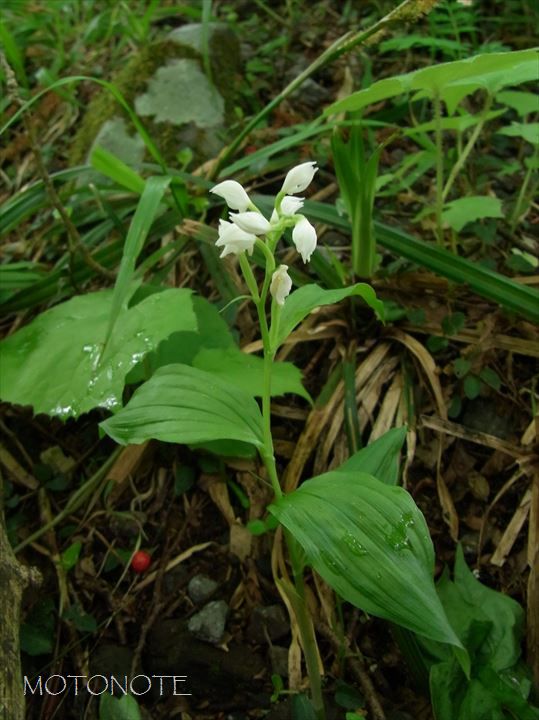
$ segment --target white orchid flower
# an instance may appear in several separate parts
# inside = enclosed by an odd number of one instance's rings
[[[293,195],[306,189],[311,182],[316,172],[317,172],[316,163],[312,161],[309,161],[298,165],[291,169],[287,174],[281,189],[281,192]]]
[[[256,235],[264,235],[272,229],[271,225],[261,213],[252,211],[234,214],[230,214],[230,218],[233,222],[236,225],[244,231],[248,233],[252,233]]]
[[[215,246],[224,248],[220,256],[221,258],[231,254],[237,255],[246,250],[251,255],[257,238],[255,235],[246,232],[233,223],[221,219],[219,222],[219,235]]]
[[[286,216],[291,216],[297,213],[303,206],[304,202],[304,198],[298,198],[293,196],[287,195],[282,199],[280,209],[282,214]]]
[[[290,293],[292,286],[292,281],[288,273],[288,265],[280,265],[273,274],[270,286],[270,293],[279,305],[283,306],[286,298]]]
[[[223,198],[230,209],[237,210],[241,212],[245,212],[251,204],[249,196],[241,184],[233,180],[226,180],[213,187],[210,191],[211,192]]]
[[[317,243],[317,237],[315,227],[303,216],[300,217],[293,230],[292,237],[294,244],[304,263],[308,262],[316,247]]]

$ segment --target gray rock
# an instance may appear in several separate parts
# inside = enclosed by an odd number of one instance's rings
[[[204,606],[200,611],[191,617],[188,623],[188,629],[195,637],[215,645],[219,643],[223,637],[228,611],[228,606],[223,600],[218,601],[213,601]]]
[[[193,603],[200,605],[206,602],[213,594],[218,587],[218,583],[204,575],[199,574],[190,579],[188,586],[188,593]]]
[[[502,439],[506,440],[510,439],[514,431],[514,419],[509,411],[508,413],[505,407],[500,406],[495,399],[488,397],[479,397],[468,401],[461,419],[462,424],[471,429],[493,435]]]
[[[257,607],[252,613],[247,633],[250,640],[259,643],[266,643],[268,638],[273,641],[282,637],[288,633],[290,628],[288,620],[282,606],[278,605],[263,607]]]
[[[176,593],[187,584],[188,576],[189,575],[188,571],[184,565],[178,565],[170,571],[166,573],[164,580],[164,586],[167,593]]]
[[[271,645],[269,653],[272,668],[272,672],[279,675],[284,678],[288,678],[288,655],[289,653],[288,648],[275,645]]]
[[[135,107],[140,116],[150,116],[158,123],[170,123],[177,126],[192,122],[200,128],[218,127],[224,121],[224,99],[202,71],[198,62],[192,59],[170,60],[167,65],[158,69],[154,76],[149,80],[147,91],[135,99]]]
[[[141,137],[137,134],[130,135],[125,120],[119,117],[113,117],[105,122],[98,133],[91,148],[90,155],[95,147],[99,146],[115,155],[126,164],[134,166],[142,162],[145,151],[145,146]]]
[[[201,24],[185,25],[173,31],[132,56],[112,80],[130,106],[134,106],[155,144],[168,163],[176,165],[178,153],[187,148],[193,152],[194,162],[202,162],[216,155],[226,141],[227,129],[233,121],[237,98],[236,87],[240,78],[241,62],[240,46],[236,35],[228,26],[218,23],[209,23],[207,39]],[[92,150],[98,145],[120,157],[127,165],[136,166],[150,158],[146,147],[129,119],[119,112],[118,105],[106,92],[100,92],[90,103],[70,150],[70,163],[75,164],[87,161]]]

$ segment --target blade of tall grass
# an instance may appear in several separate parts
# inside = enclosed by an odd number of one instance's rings
[[[445,249],[433,246],[416,239],[404,232],[375,221],[375,230],[377,241],[384,247],[392,252],[459,284],[466,284],[479,295],[502,306],[507,310],[534,322],[539,322],[539,293],[530,287],[521,285],[513,280],[487,268],[455,255]],[[304,210],[309,218],[323,222],[336,228],[350,232],[350,225],[347,219],[339,216],[335,207],[321,202],[306,201]]]
[[[111,336],[117,320],[123,308],[125,308],[134,290],[133,283],[136,261],[143,247],[165,192],[170,183],[170,177],[157,177],[153,176],[147,180],[129,228],[120,266],[116,280],[111,307],[111,313],[105,341],[105,349]]]
[[[169,175],[167,165],[159,149],[134,111],[114,83],[90,76],[78,75],[59,79],[35,95],[20,107],[17,111],[0,129],[0,136],[10,127],[31,107],[45,94],[63,86],[84,81],[95,83],[110,92],[114,98],[126,113],[145,144],[148,151],[157,163],[165,175]],[[172,193],[177,206],[182,215],[186,214],[188,207],[187,190],[175,183],[172,189]]]
[[[135,193],[140,194],[144,191],[145,184],[144,180],[137,172],[127,165],[112,153],[101,147],[97,146],[93,151],[90,158],[91,166],[96,170],[115,182],[119,185]]]
[[[0,228],[0,237],[8,234],[22,222],[32,214],[41,210],[50,203],[43,181],[39,180],[27,188],[19,192],[9,199],[1,207],[2,221]],[[92,169],[87,166],[80,166],[73,168],[60,171],[51,175],[51,179],[58,180],[69,181],[82,178]],[[80,193],[86,191],[81,189]]]

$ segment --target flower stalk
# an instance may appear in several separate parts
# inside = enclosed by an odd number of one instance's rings
[[[236,255],[246,284],[257,311],[263,347],[263,377],[262,398],[263,444],[260,455],[266,469],[276,501],[283,496],[276,465],[271,427],[271,405],[272,369],[279,342],[279,328],[282,314],[292,287],[287,265],[277,265],[275,259],[277,245],[286,228],[292,228],[292,240],[304,263],[309,261],[317,245],[316,228],[299,212],[303,205],[303,198],[297,198],[294,194],[305,191],[317,171],[315,162],[304,162],[290,170],[276,199],[272,215],[269,222],[250,199],[244,188],[237,181],[227,180],[214,187],[212,192],[223,198],[230,209],[238,211],[229,215],[229,220],[220,220],[217,246],[223,248],[221,256]],[[325,716],[318,660],[318,654],[313,625],[307,608],[301,549],[293,537],[285,533],[294,579],[294,588],[290,587],[291,602],[297,621],[311,688],[312,704],[317,720],[324,720]],[[248,258],[256,245],[265,257],[265,276],[260,290]],[[267,312],[268,296],[272,296],[268,320]]]

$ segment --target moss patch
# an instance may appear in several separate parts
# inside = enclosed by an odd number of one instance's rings
[[[173,115],[161,112],[152,118],[142,117],[144,124],[168,163],[175,164],[177,154],[182,147],[189,146],[193,150],[196,160],[203,160],[214,155],[222,145],[224,129],[231,119],[236,86],[240,64],[239,43],[234,34],[226,27],[215,25],[210,33],[209,44],[210,69],[213,82],[220,97],[217,101],[217,110],[222,107],[223,119],[222,128],[217,122],[205,131],[203,118],[202,125],[197,125],[200,115],[189,118],[190,122],[180,128],[168,120]],[[197,63],[207,89],[212,87],[204,74],[202,58],[193,45],[199,28],[192,26],[189,32],[186,26],[179,29],[189,36],[190,46],[173,39],[175,32],[181,41],[182,32],[174,31],[164,40],[154,43],[136,54],[112,78],[112,82],[122,94],[130,106],[145,112],[145,101],[152,83],[173,83],[176,64],[180,61]],[[104,124],[114,118],[125,118],[125,129],[132,136],[127,138],[129,143],[137,143],[133,136],[137,132],[109,92],[103,90],[91,102],[72,144],[69,155],[69,163],[75,165],[86,162],[88,153]],[[214,110],[211,120],[218,120],[219,113]],[[167,121],[161,122],[163,116]]]

